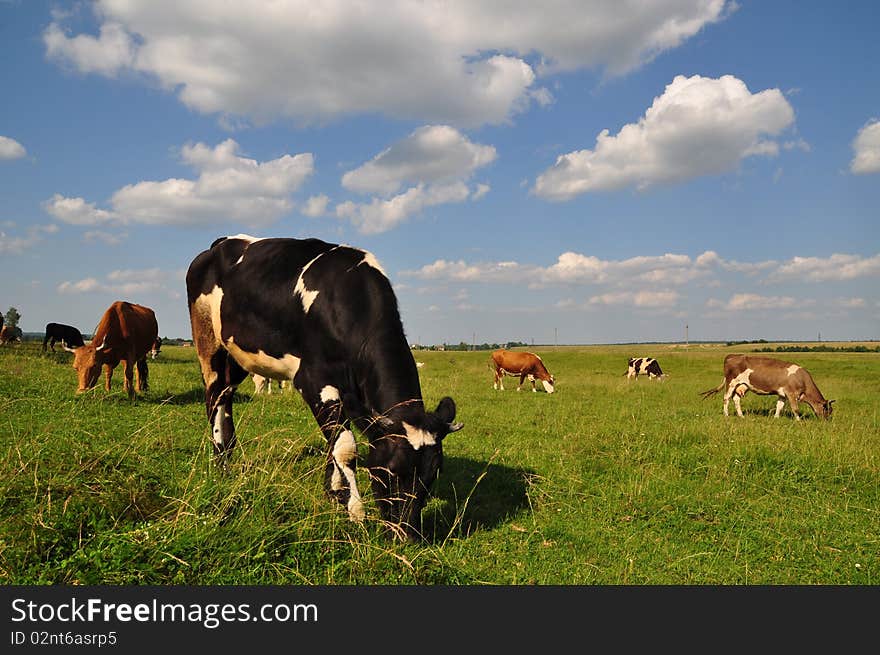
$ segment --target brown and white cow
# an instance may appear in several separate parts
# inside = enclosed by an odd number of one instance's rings
[[[833,400],[826,400],[821,393],[807,370],[796,364],[772,358],[751,356],[739,354],[728,354],[724,360],[724,379],[719,386],[701,393],[704,399],[724,389],[723,414],[728,417],[729,400],[733,399],[738,417],[743,417],[740,400],[749,390],[761,395],[779,395],[776,406],[775,417],[779,417],[786,398],[795,417],[799,421],[798,404],[800,400],[809,404],[817,416],[826,419],[831,418]]]
[[[281,379],[268,377],[255,373],[251,375],[255,388],[255,394],[273,394],[273,382],[277,387],[279,393],[283,393],[284,389],[290,386],[290,381],[286,378]]]
[[[66,348],[74,353],[73,367],[78,373],[78,393],[95,387],[103,366],[105,373],[105,389],[110,390],[113,369],[122,361],[124,369],[124,379],[123,388],[131,398],[135,392],[132,383],[136,367],[137,379],[136,389],[139,393],[148,389],[148,368],[146,358],[159,334],[157,322],[153,309],[123,301],[116,301],[105,311],[96,329],[91,343],[74,349]]]
[[[521,391],[522,385],[526,378],[530,380],[533,392],[536,392],[536,379],[541,381],[547,393],[554,393],[555,379],[549,372],[540,357],[532,353],[523,351],[511,351],[504,349],[493,350],[490,367],[494,365],[494,377],[493,388],[503,390],[503,378],[505,374],[520,378],[517,391]]]

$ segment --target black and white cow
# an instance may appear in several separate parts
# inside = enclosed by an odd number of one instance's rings
[[[51,322],[46,324],[45,329],[45,333],[42,345],[42,351],[45,352],[48,344],[52,352],[56,352],[54,346],[56,342],[61,342],[64,349],[73,349],[84,345],[84,340],[80,331],[75,327],[57,323]]]
[[[206,408],[215,452],[224,460],[236,443],[232,412],[234,390],[249,374],[290,379],[311,410],[327,442],[325,485],[328,495],[347,507],[350,520],[363,521],[366,512],[356,481],[357,446],[352,425],[367,436],[370,447],[366,462],[373,494],[383,519],[391,526],[394,534],[416,541],[421,532],[421,512],[430,489],[442,466],[442,439],[464,426],[454,422],[456,407],[451,397],[444,397],[432,413],[424,407],[417,368],[404,333],[395,296],[390,283],[375,257],[364,250],[314,239],[266,238],[241,235],[220,238],[191,262],[186,279],[192,331],[205,385]]]
[[[648,357],[642,358],[630,358],[628,362],[628,369],[626,374],[628,379],[636,378],[640,375],[646,375],[651,379],[662,379],[664,375],[656,359]]]

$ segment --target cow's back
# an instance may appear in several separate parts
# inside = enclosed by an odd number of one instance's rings
[[[158,335],[158,324],[153,310],[143,306],[125,301],[116,301],[107,310],[103,316],[93,339],[94,344],[104,344],[104,349],[114,349],[121,357],[125,351],[133,351],[137,360],[146,355]]]

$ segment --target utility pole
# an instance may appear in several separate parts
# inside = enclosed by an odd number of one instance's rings
[[[686,324],[685,329],[685,344],[686,348],[688,347],[689,343],[688,328],[689,328],[688,324]]]
[[[556,347],[558,347],[558,328],[555,327],[554,330],[554,342]]]

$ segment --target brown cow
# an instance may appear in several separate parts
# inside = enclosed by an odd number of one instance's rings
[[[519,376],[519,384],[516,391],[521,391],[522,384],[527,377],[531,382],[532,391],[536,393],[535,379],[541,381],[547,393],[553,393],[555,380],[548,371],[540,357],[532,353],[523,351],[511,351],[503,349],[493,350],[490,368],[494,363],[494,379],[493,388],[503,390],[503,375]]]
[[[740,400],[749,390],[761,395],[777,394],[778,398],[774,417],[778,418],[787,398],[794,416],[799,421],[801,417],[798,413],[798,402],[802,400],[809,404],[817,416],[826,419],[831,418],[833,400],[826,400],[814,382],[809,372],[797,364],[766,357],[757,357],[739,354],[728,354],[724,360],[724,379],[719,386],[701,393],[704,399],[726,388],[723,404],[723,414],[728,417],[729,400],[733,399],[738,417],[743,417]]]
[[[8,343],[16,342],[20,343],[22,340],[22,331],[19,327],[6,324],[0,328],[0,345],[4,345]]]
[[[78,393],[94,387],[103,366],[106,380],[105,389],[110,390],[113,369],[122,361],[125,377],[123,387],[130,397],[135,396],[132,381],[135,367],[137,371],[137,392],[147,391],[148,385],[148,368],[146,358],[158,335],[158,327],[155,315],[152,309],[124,301],[116,301],[105,311],[90,343],[71,350],[74,354],[73,368],[78,372]]]

